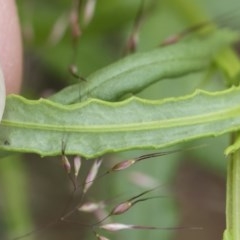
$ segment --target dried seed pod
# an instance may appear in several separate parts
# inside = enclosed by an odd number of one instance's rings
[[[111,173],[109,172],[120,171],[129,168],[129,167],[138,162],[149,158],[152,158],[166,155],[183,151],[183,149],[177,149],[175,150],[163,152],[159,152],[153,153],[142,155],[136,158],[123,161],[116,164],[109,170],[104,174],[106,174]],[[188,150],[192,149],[194,148],[190,148]]]
[[[125,160],[120,162],[116,164],[108,170],[103,174],[98,177],[98,179],[104,177],[104,176],[113,172],[121,171],[126,169],[130,167],[136,163],[149,158],[159,157],[162,156],[179,152],[187,151],[199,148],[204,146],[205,145],[202,145],[198,146],[186,149],[179,149],[163,152],[159,152],[142,155],[136,158]]]
[[[48,42],[52,45],[55,45],[60,42],[64,35],[67,29],[68,23],[66,13],[64,13],[57,19],[53,26],[49,36],[48,38]]]
[[[111,168],[108,172],[120,171],[125,169],[133,165],[134,163],[135,165],[136,160],[134,159],[129,159],[131,160],[126,160],[118,163]]]
[[[113,210],[112,210],[110,215],[118,215],[122,214],[130,209],[133,205],[131,201],[127,201],[127,202],[120,203],[120,204],[113,208]]]
[[[93,164],[86,178],[83,189],[83,193],[85,194],[89,189],[92,185],[94,180],[95,180],[96,177],[102,162],[102,159],[97,159]]]
[[[157,198],[161,197],[162,196],[157,196],[145,198],[143,198],[137,199],[140,197],[156,189],[157,187],[154,188],[143,192],[144,193],[138,194],[139,195],[133,197],[126,201],[121,203],[114,207],[109,216],[115,215],[119,215],[124,213],[129,210],[132,206],[139,202],[145,201],[150,199]]]
[[[79,211],[86,212],[94,212],[105,207],[105,204],[102,202],[97,203],[93,202],[87,202],[83,204],[78,208]]]
[[[157,227],[151,226],[135,225],[131,225],[119,223],[109,223],[111,224],[106,224],[98,226],[99,228],[104,229],[111,232],[117,231],[130,229],[149,230],[171,230],[175,231],[188,229],[186,230],[202,230],[202,228],[200,227],[178,227],[180,226],[174,227]]]
[[[94,15],[96,4],[96,0],[87,0],[84,8],[84,25],[87,26],[91,21]]]
[[[100,225],[99,228],[104,229],[108,231],[115,232],[113,231],[118,231],[126,229],[131,229],[133,225],[129,225],[120,223],[110,223],[108,224]]]
[[[80,7],[81,5],[79,0],[73,0],[74,4],[73,5],[72,11],[70,13],[70,23],[71,31],[73,39],[73,40],[77,41],[81,35],[82,33],[81,28],[80,30],[79,19],[79,13]]]
[[[104,221],[110,217],[115,215],[119,215],[124,213],[129,210],[132,206],[139,202],[145,201],[149,199],[159,198],[161,196],[156,196],[152,197],[137,199],[138,198],[146,194],[151,191],[155,190],[157,187],[154,188],[146,191],[145,191],[142,193],[136,196],[135,196],[128,200],[119,204],[113,208],[111,212],[99,221],[93,225],[97,225]]]
[[[71,173],[71,165],[66,155],[65,154],[66,144],[62,139],[61,145],[62,143],[62,148],[61,150],[62,156],[61,158],[63,166],[65,169],[68,175],[69,174]]]
[[[82,163],[81,158],[80,156],[76,156],[73,161],[74,163],[74,174],[77,179],[77,175],[78,176],[81,166],[81,161]]]
[[[69,174],[71,173],[71,165],[68,159],[65,155],[62,155],[62,162],[65,169],[68,175]]]

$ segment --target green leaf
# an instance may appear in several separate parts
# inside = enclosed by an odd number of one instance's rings
[[[90,75],[86,82],[82,82],[66,88],[49,98],[53,101],[64,104],[68,104],[85,100],[88,98],[97,98],[110,101],[116,100],[128,93],[137,93],[157,81],[169,78],[177,78],[187,74],[205,70],[211,65],[215,55],[223,48],[227,46],[234,41],[238,37],[235,33],[227,31],[217,31],[203,39],[193,39],[187,42],[183,42],[163,48],[156,49],[149,52],[141,53],[136,53],[102,69]]]
[[[5,99],[6,95],[5,90],[5,86],[3,74],[1,70],[1,67],[0,69],[0,121],[1,121],[4,110],[5,104]]]
[[[0,128],[0,149],[12,151],[29,152],[34,152],[43,156],[50,155],[57,155],[61,154],[61,150],[62,141],[66,142],[66,154],[79,154],[87,158],[92,158],[110,152],[117,152],[132,149],[140,149],[144,148],[153,149],[166,147],[174,144],[208,136],[215,136],[240,129],[240,88],[231,88],[231,89],[215,93],[211,93],[199,90],[192,95],[178,98],[165,99],[161,101],[155,101],[145,100],[133,97],[122,102],[112,103],[94,99],[90,99],[83,103],[79,103],[67,106],[59,104],[43,99],[37,101],[27,100],[19,96],[12,95],[7,98],[7,103],[5,113]]]

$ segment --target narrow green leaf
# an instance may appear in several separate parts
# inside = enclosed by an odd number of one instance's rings
[[[127,57],[94,73],[87,78],[87,82],[82,82],[66,88],[49,98],[53,101],[64,104],[68,104],[85,100],[88,98],[96,98],[104,100],[113,101],[118,99],[128,93],[137,93],[157,81],[169,78],[177,78],[187,74],[205,70],[212,64],[214,57],[220,50],[233,42],[237,38],[237,34],[229,31],[215,31],[215,32],[202,39],[193,39],[187,42],[182,42],[163,48],[156,49],[149,52],[141,53],[137,53]]]
[[[57,155],[61,154],[62,140],[66,143],[65,154],[78,154],[88,158],[92,158],[110,152],[116,152],[131,149],[146,148],[153,149],[166,147],[178,143],[208,136],[215,136],[240,129],[240,88],[231,88],[231,89],[215,93],[211,93],[198,90],[193,95],[177,98],[172,98],[159,101],[142,100],[134,97],[121,102],[114,103],[106,102],[101,100],[91,99],[83,103],[79,103],[67,106],[59,104],[43,99],[37,101],[27,100],[19,96],[12,95],[7,98],[7,103],[5,113],[0,128],[0,149],[12,151],[29,152],[33,152],[38,153],[43,156],[50,155]]]

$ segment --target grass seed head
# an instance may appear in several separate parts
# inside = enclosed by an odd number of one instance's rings
[[[97,203],[93,202],[87,202],[83,204],[78,208],[79,211],[86,212],[94,212],[105,207],[105,204],[102,202]]]
[[[94,16],[96,4],[96,0],[87,0],[84,8],[84,14],[83,12],[84,16],[83,17],[84,21],[84,25],[86,26],[90,23]]]
[[[79,173],[81,166],[82,160],[81,162],[81,157],[80,156],[76,156],[74,159],[74,173],[75,177],[77,177]]]
[[[120,171],[126,169],[134,164],[135,164],[136,160],[132,159],[128,160],[126,160],[119,163],[118,163],[112,167],[109,171],[109,172]]]
[[[62,155],[62,160],[63,166],[65,169],[68,175],[69,174],[71,173],[71,165],[68,159],[65,155]]]
[[[127,229],[131,229],[132,227],[132,225],[130,225],[119,223],[110,223],[108,224],[100,225],[99,228],[104,229],[108,231],[113,232]]]
[[[85,194],[89,189],[92,185],[96,177],[102,162],[102,159],[97,159],[93,164],[86,178],[85,183],[83,189],[83,193]]]
[[[119,215],[125,213],[127,211],[133,206],[131,202],[129,201],[121,203],[114,208],[111,213],[111,215]]]

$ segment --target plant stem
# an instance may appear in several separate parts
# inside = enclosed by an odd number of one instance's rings
[[[224,240],[239,240],[240,238],[240,150],[238,150],[231,155],[228,161],[227,181],[227,185],[226,214],[226,229],[224,233]],[[237,133],[232,135],[233,144],[234,144],[237,137],[240,133]]]

